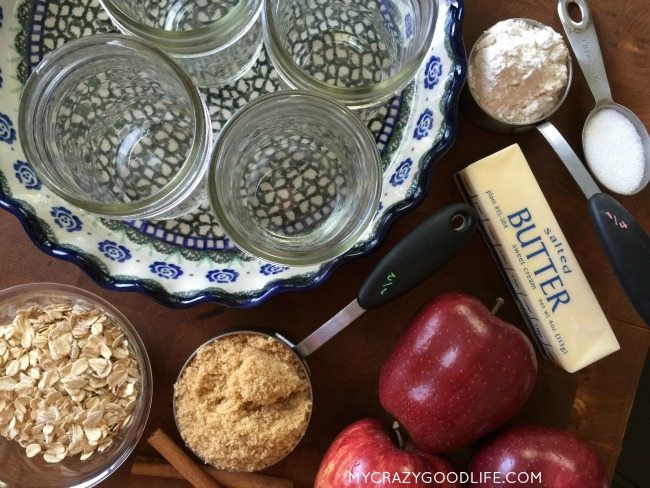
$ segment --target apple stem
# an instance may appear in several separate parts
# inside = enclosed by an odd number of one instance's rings
[[[499,297],[498,297],[494,306],[491,312],[493,315],[497,313],[498,311],[502,306],[505,302],[503,298]]]
[[[395,433],[397,438],[398,448],[403,451],[404,445],[404,439],[400,429],[400,425],[398,421],[394,421],[392,425],[392,427]]]

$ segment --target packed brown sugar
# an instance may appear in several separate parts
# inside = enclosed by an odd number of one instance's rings
[[[206,462],[220,469],[235,471],[255,471],[275,463],[290,452],[306,430],[312,406],[309,381],[301,364],[288,348],[271,337],[255,334],[244,333],[225,336],[206,345],[199,350],[175,385],[175,414],[181,436],[190,449]]]

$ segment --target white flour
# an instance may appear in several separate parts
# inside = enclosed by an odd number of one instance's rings
[[[596,178],[606,187],[615,193],[628,194],[635,192],[639,187],[644,177],[645,163],[645,155],[642,140],[632,123],[626,118],[614,109],[601,109],[593,116],[585,128],[584,151],[591,170]]]
[[[510,123],[521,124],[536,122],[548,115],[555,107],[563,93],[568,81],[568,71],[567,66],[568,50],[561,36],[548,27],[539,28],[517,19],[511,19],[498,23],[488,30],[486,35],[475,45],[469,68],[469,86],[477,102],[484,110],[497,119]]]

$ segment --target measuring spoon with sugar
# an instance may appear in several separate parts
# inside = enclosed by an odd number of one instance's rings
[[[603,186],[616,193],[629,195],[640,192],[650,181],[650,138],[644,124],[631,110],[613,101],[601,51],[593,20],[586,0],[558,0],[558,14],[576,58],[596,102],[595,106],[586,118],[582,134],[582,142],[587,162],[593,174]],[[601,166],[598,148],[591,150],[590,143],[597,143],[592,139],[601,135],[590,129],[592,124],[599,123],[595,119],[604,115],[609,116],[611,121],[620,120],[621,128],[625,133],[633,133],[625,121],[629,122],[640,139],[626,142],[641,146],[633,153],[640,159],[636,161],[623,161],[615,153],[614,160],[603,163],[627,165],[626,179],[631,181],[625,181],[620,184],[613,181],[612,169]],[[605,138],[620,145],[627,141],[613,141],[617,137],[610,122],[608,133],[603,134]],[[580,21],[572,20],[569,10],[571,4],[578,9],[581,17]],[[605,114],[604,110],[612,110],[621,116],[626,120],[622,120],[614,114]],[[626,153],[618,152],[625,157]],[[638,167],[631,168],[630,164]]]

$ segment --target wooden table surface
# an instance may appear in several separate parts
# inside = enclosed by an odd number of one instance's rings
[[[172,384],[188,355],[205,340],[227,329],[252,326],[275,329],[298,341],[349,302],[374,264],[405,234],[441,206],[460,200],[451,175],[468,164],[517,141],[521,146],[622,347],[620,351],[575,374],[567,374],[542,359],[537,389],[514,422],[530,422],[568,428],[594,447],[612,473],[615,468],[637,384],[650,341],[650,332],[628,301],[606,261],[591,225],[584,196],[549,147],[536,131],[518,135],[491,134],[475,126],[461,114],[456,144],[439,162],[432,176],[431,186],[422,205],[394,223],[381,247],[370,255],[341,266],[323,285],[311,291],[282,294],[251,310],[235,310],[208,303],[186,310],[171,310],[140,294],[104,291],[72,264],[45,256],[30,241],[14,217],[5,212],[0,212],[0,287],[39,281],[55,281],[79,286],[109,299],[136,325],[148,349],[154,373],[154,399],[148,429],[160,426],[178,440],[171,413]],[[480,234],[476,233],[468,247],[433,277],[403,298],[379,311],[368,312],[353,325],[309,358],[315,393],[315,407],[309,431],[297,450],[268,472],[294,479],[298,488],[311,487],[321,457],[337,433],[356,419],[371,416],[384,417],[377,400],[377,377],[382,360],[409,319],[426,302],[440,293],[457,290],[473,294],[490,305],[499,295],[507,299],[499,315],[524,329],[523,321]],[[650,3],[645,0],[589,0],[615,99],[637,113],[647,126],[650,122],[649,58],[650,40]],[[464,30],[466,43],[469,47],[481,32],[499,20],[515,17],[534,18],[562,31],[553,1],[525,0],[514,2],[466,0]],[[581,155],[581,129],[594,103],[577,65],[570,96],[552,120]],[[184,481],[165,481],[129,476],[129,462],[101,487],[188,487]],[[640,194],[619,199],[650,232],[650,187]],[[138,455],[155,455],[144,440],[135,450]]]

